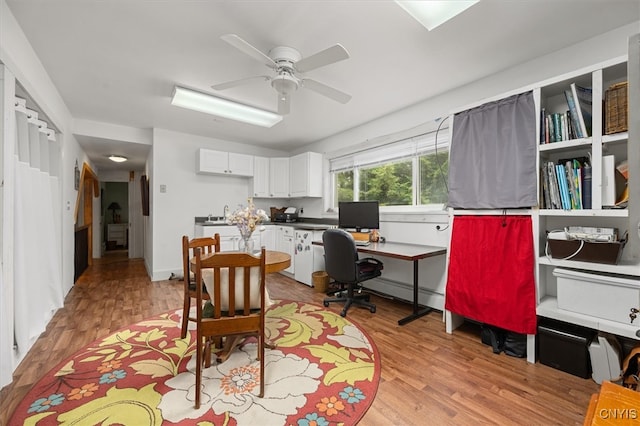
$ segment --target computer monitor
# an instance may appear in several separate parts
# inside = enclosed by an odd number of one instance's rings
[[[358,232],[364,229],[379,229],[379,205],[378,201],[353,201],[351,202],[339,202],[339,219],[338,224],[339,228],[354,229]]]

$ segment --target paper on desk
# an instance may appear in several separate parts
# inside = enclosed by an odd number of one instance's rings
[[[295,207],[289,207],[283,212],[286,214],[295,214],[297,210],[297,208]]]

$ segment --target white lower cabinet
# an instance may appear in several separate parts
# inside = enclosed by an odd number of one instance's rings
[[[272,225],[264,225],[264,230],[259,232],[260,238],[260,247],[264,246],[268,250],[276,250],[276,226]]]
[[[239,249],[240,233],[236,225],[209,226],[199,225],[195,225],[195,237],[214,236],[217,232],[220,236],[221,246],[221,251],[234,251]],[[253,232],[252,237],[254,245],[254,250],[257,251],[263,246],[268,250],[276,250],[275,234],[276,232],[275,226],[271,225],[264,225],[264,231],[257,230]]]

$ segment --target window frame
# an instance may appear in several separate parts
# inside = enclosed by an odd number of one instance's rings
[[[441,121],[436,130],[407,138],[400,139],[393,142],[358,150],[329,159],[329,166],[328,170],[330,186],[328,212],[337,212],[338,207],[337,178],[338,173],[353,170],[353,201],[359,201],[360,181],[360,169],[379,166],[405,160],[410,157],[412,173],[411,204],[403,205],[380,206],[380,211],[388,213],[425,212],[442,211],[447,202],[424,204],[420,203],[421,186],[420,177],[420,160],[421,156],[441,154],[446,151],[449,156],[450,144],[450,137],[449,126],[443,126],[446,118]],[[390,152],[397,146],[410,153],[389,158],[383,154]],[[342,166],[333,168],[336,162]],[[380,157],[375,157],[376,151],[380,153]]]

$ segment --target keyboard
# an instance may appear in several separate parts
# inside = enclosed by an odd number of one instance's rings
[[[357,246],[369,246],[370,242],[369,241],[361,240],[355,240],[356,247]]]

